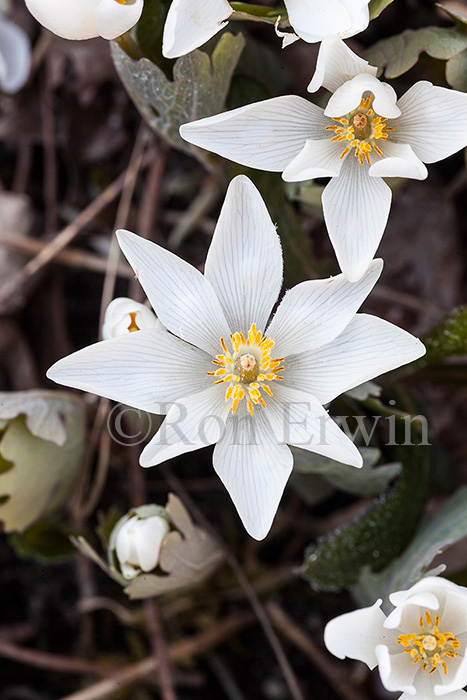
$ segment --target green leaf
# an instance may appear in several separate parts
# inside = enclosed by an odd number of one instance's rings
[[[449,60],[446,65],[446,78],[449,84],[452,87],[457,90],[467,92],[467,48]]]
[[[435,516],[425,520],[420,530],[412,542],[401,556],[393,562],[387,569],[376,575],[363,574],[362,579],[354,591],[363,605],[370,604],[380,596],[386,601],[389,593],[400,590],[405,590],[425,576],[440,573],[445,569],[443,564],[434,570],[426,571],[435,557],[447,548],[467,536],[467,487],[462,487],[449,499],[445,503]]]
[[[43,563],[60,563],[70,558],[74,555],[75,551],[70,540],[70,536],[73,532],[70,528],[60,523],[42,520],[37,522],[22,533],[15,533],[9,536],[9,542],[19,557],[24,558],[32,558]]]
[[[426,355],[423,357],[423,361],[419,361],[419,366],[424,366],[438,362],[443,359],[455,355],[463,355],[467,354],[467,305],[454,308],[445,319],[423,339],[423,341],[427,349]]]
[[[18,531],[22,532],[38,520],[62,507],[73,490],[82,463],[85,429],[84,411],[81,403],[72,394],[32,391],[0,395],[1,416],[9,415],[11,418],[5,431],[0,435],[0,465],[11,464],[9,470],[0,469],[0,496],[7,498],[0,506],[0,517],[6,532]]]
[[[446,6],[441,2],[435,4],[453,19],[460,25],[467,25],[467,9],[462,7],[459,2],[455,7]]]
[[[400,480],[394,491],[363,514],[357,522],[350,525],[345,529],[325,539],[307,551],[301,572],[314,588],[334,590],[357,583],[362,571],[366,567],[375,572],[381,571],[396,557],[400,555],[412,538],[422,513],[427,494],[430,470],[426,457],[428,448],[420,445],[398,449],[400,453],[405,454],[405,459],[400,459],[404,466]]]
[[[387,6],[391,4],[394,0],[371,0],[369,4],[370,19],[372,20],[379,16]]]
[[[135,60],[131,58],[116,44],[112,44],[112,55],[116,69],[131,98],[150,127],[176,149],[189,153],[203,160],[208,159],[208,154],[183,140],[178,132],[181,124],[218,113],[223,109],[228,92],[233,72],[241,55],[245,42],[242,36],[225,33],[220,39],[211,57],[198,49],[178,59],[174,65],[174,81],[169,80],[159,67],[146,58]]]
[[[426,27],[421,29],[413,30],[409,29],[397,35],[381,40],[368,49],[365,56],[371,64],[385,70],[384,73],[387,78],[394,78],[406,72],[416,64],[421,53],[425,52],[430,56],[437,59],[450,59],[467,48],[467,34],[459,32],[457,28]]]

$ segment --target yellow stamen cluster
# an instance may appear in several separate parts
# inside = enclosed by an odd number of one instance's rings
[[[419,625],[421,629],[420,634],[411,633],[409,634],[401,634],[396,641],[404,647],[404,651],[410,655],[414,664],[422,662],[421,667],[423,671],[429,668],[429,674],[433,673],[439,664],[443,669],[444,673],[447,676],[447,666],[445,658],[454,658],[458,656],[458,651],[460,647],[460,643],[451,632],[440,633],[439,628],[439,615],[437,615],[434,621],[427,610],[425,616],[421,616],[419,620]]]
[[[262,393],[272,396],[272,392],[267,382],[282,380],[284,378],[276,374],[285,369],[280,364],[284,358],[271,358],[271,351],[275,342],[256,329],[256,325],[252,323],[246,339],[241,332],[233,333],[230,337],[233,352],[229,351],[223,337],[220,341],[224,354],[218,354],[212,362],[219,367],[213,372],[207,372],[208,376],[219,377],[214,383],[219,384],[224,383],[228,384],[225,394],[226,401],[232,401],[231,410],[235,414],[239,404],[246,397],[248,412],[253,416],[253,404],[266,406]]]
[[[131,319],[130,324],[127,329],[129,332],[133,332],[141,330],[140,329],[137,324],[136,321],[137,312],[131,312],[129,313],[130,319]]]
[[[354,148],[356,157],[362,165],[366,162],[370,166],[370,154],[372,150],[382,157],[383,153],[374,141],[381,140],[386,140],[388,136],[387,131],[393,131],[393,127],[388,127],[382,117],[376,115],[372,107],[372,95],[362,99],[358,108],[344,117],[332,118],[342,126],[331,125],[324,129],[334,131],[335,135],[331,138],[331,142],[349,142],[345,147],[340,157],[342,159]]]

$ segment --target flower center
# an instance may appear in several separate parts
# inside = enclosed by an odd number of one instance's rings
[[[261,392],[271,396],[273,395],[268,382],[283,380],[277,373],[285,369],[280,364],[284,358],[271,359],[271,351],[275,342],[256,329],[254,322],[249,329],[247,339],[240,331],[231,335],[232,352],[229,351],[223,338],[219,339],[224,353],[217,355],[213,362],[219,368],[212,372],[207,372],[208,376],[218,377],[214,384],[226,383],[225,401],[231,401],[231,409],[234,415],[240,402],[246,397],[248,411],[253,416],[253,404],[258,404],[265,407],[265,402]]]
[[[420,616],[419,623],[421,629],[419,634],[412,633],[408,634],[401,634],[396,641],[404,647],[404,651],[410,655],[414,664],[422,662],[422,671],[429,669],[430,674],[434,672],[439,664],[443,669],[446,676],[447,670],[446,658],[454,658],[458,656],[460,643],[451,632],[440,633],[439,628],[439,615],[437,615],[434,622],[428,611],[426,611],[424,617]]]
[[[388,136],[387,131],[393,131],[393,127],[388,127],[382,117],[376,115],[372,107],[373,97],[369,95],[361,100],[360,104],[356,110],[342,117],[332,118],[342,126],[333,125],[324,127],[328,130],[334,131],[335,135],[331,138],[332,142],[348,142],[339,158],[343,159],[353,148],[355,156],[363,166],[364,160],[370,166],[370,153],[373,149],[378,155],[383,156],[382,151],[375,142],[379,140],[386,140]]]
[[[140,329],[137,324],[136,321],[137,312],[129,312],[130,320],[131,318],[130,324],[127,328],[127,329],[130,333],[132,332],[139,331]]]

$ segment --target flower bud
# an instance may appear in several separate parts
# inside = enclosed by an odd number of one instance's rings
[[[136,512],[132,512],[129,517],[125,516],[115,535],[115,554],[123,576],[127,579],[133,578],[142,572],[150,572],[158,566],[161,546],[169,530],[169,524],[163,516],[155,515],[145,518],[141,516]]]
[[[148,307],[129,298],[121,297],[113,300],[106,309],[102,331],[102,335],[104,340],[124,335],[129,332],[154,328],[164,329],[164,327],[153,312]]]

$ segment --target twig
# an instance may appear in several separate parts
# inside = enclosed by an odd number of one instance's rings
[[[338,667],[326,653],[321,650],[313,641],[285,612],[279,605],[270,602],[265,605],[269,615],[273,623],[282,634],[291,642],[300,649],[303,653],[327,679],[329,683],[333,686],[337,693],[347,700],[362,700],[362,696],[361,692],[356,690],[351,684],[347,670],[342,667]]]
[[[230,565],[254,612],[275,655],[293,700],[304,700],[294,672],[285,654],[281,644],[274,630],[267,614],[254,589],[237,560],[228,547],[204,516],[193,501],[179,479],[174,476],[167,465],[162,465],[161,467],[169,484],[183,499],[189,505],[190,509],[196,516],[202,527],[214,537],[223,551],[226,561]]]
[[[214,177],[210,176],[204,180],[200,191],[174,227],[169,236],[167,243],[169,248],[177,249],[193,229],[197,226],[199,221],[203,220],[212,208],[219,197],[220,191],[219,183]]]
[[[53,106],[53,101],[51,75],[52,68],[49,56],[45,63],[45,68],[43,75],[41,90],[41,99],[40,106],[41,110],[42,132],[42,139],[44,155],[43,174],[43,194],[45,205],[45,230],[49,232],[55,232],[58,226],[57,213],[57,172],[56,157],[55,134],[55,120]]]
[[[154,598],[149,598],[144,601],[144,605],[146,617],[148,623],[153,650],[154,655],[158,665],[157,669],[161,692],[162,700],[176,700],[176,695],[169,663],[169,660],[158,605]]]
[[[54,671],[66,673],[89,674],[94,674],[105,676],[115,674],[115,670],[107,666],[89,661],[75,659],[60,655],[52,654],[32,649],[25,649],[0,638],[0,656],[14,660],[14,661],[39,668],[43,668],[49,671]]]

